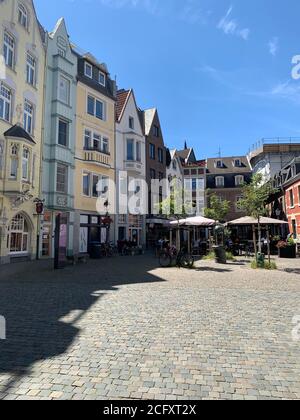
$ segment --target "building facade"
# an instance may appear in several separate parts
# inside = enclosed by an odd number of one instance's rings
[[[88,253],[93,242],[105,242],[109,240],[114,240],[114,229],[109,219],[103,211],[104,204],[111,217],[115,211],[114,206],[115,194],[107,195],[111,181],[115,183],[115,111],[116,93],[115,82],[111,79],[106,65],[97,61],[91,54],[78,55],[76,130],[75,175],[75,216],[74,239],[74,255]],[[96,207],[101,201],[101,211]]]
[[[143,129],[133,90],[118,90],[117,95],[116,118],[116,203],[117,207],[115,225],[115,236],[116,240],[121,242],[128,241],[141,245],[145,245],[146,239],[146,220],[147,206],[145,206],[145,193],[147,198],[147,192],[145,187],[146,181],[146,143]],[[140,205],[135,208],[135,203],[134,196],[143,198],[135,201]],[[127,200],[132,200],[132,208],[129,208]]]
[[[195,214],[203,216],[206,203],[206,198],[205,194],[206,186],[206,160],[197,160],[194,150],[190,148],[185,143],[185,147],[182,151],[178,151],[178,155],[182,163],[183,171],[183,177],[184,187],[185,191],[190,191],[192,198],[192,203],[193,209]]]
[[[295,157],[289,164],[282,168],[282,170],[276,174],[272,181],[273,187],[277,189],[277,192],[270,200],[269,208],[271,217],[290,222],[289,223],[289,233],[293,233],[295,239],[299,242],[300,238],[300,157]],[[284,228],[283,237],[287,233]]]
[[[179,155],[178,154],[176,149],[169,151],[169,162],[167,162],[168,165],[166,171],[166,176],[169,182],[171,182],[175,179],[182,183],[183,184],[184,175],[183,170],[182,161]]]
[[[239,156],[237,157],[211,158],[207,160],[207,202],[209,207],[209,197],[211,194],[215,194],[222,200],[226,200],[231,203],[230,210],[225,221],[231,221],[246,215],[243,211],[238,208],[238,203],[242,196],[242,187],[244,183],[250,182],[252,174],[247,157],[243,156]]]
[[[0,28],[1,50],[3,54],[3,66],[0,83],[0,263],[8,263],[20,258],[33,259],[37,256],[40,240],[40,217],[37,213],[36,202],[40,201],[42,134],[43,119],[45,54],[44,33],[37,19],[32,0],[12,1],[1,1]]]
[[[76,115],[77,91],[76,87],[77,81],[77,57],[72,51],[64,19],[60,19],[53,32],[47,34],[46,76],[45,91],[43,174],[43,196],[45,200],[45,207],[43,221],[42,257],[54,257],[54,240],[55,220],[58,213],[62,216],[67,226],[67,236],[66,241],[67,253],[70,257],[73,253],[74,207],[74,185],[75,165]]]
[[[248,158],[252,170],[254,174],[259,173],[263,176],[263,181],[266,182],[270,181],[273,177],[295,157],[299,155],[300,151],[300,141],[296,139],[282,139],[261,140],[263,141],[249,153]]]

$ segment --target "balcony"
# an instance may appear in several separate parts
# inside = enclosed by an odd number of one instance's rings
[[[143,170],[143,164],[139,161],[125,161],[125,171],[134,172],[139,173],[137,174],[142,174]]]
[[[94,163],[101,166],[111,167],[111,158],[110,154],[96,149],[90,148],[92,149],[84,149],[84,160],[91,163]]]

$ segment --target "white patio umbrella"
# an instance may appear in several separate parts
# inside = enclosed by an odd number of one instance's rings
[[[200,226],[206,227],[213,226],[217,223],[215,222],[217,221],[210,219],[200,216],[194,216],[196,217],[191,217],[184,219],[182,219],[178,221],[174,221],[170,222],[170,225],[173,226],[189,226],[202,227]]]
[[[239,219],[228,222],[227,225],[234,225],[238,226],[247,225],[258,225],[258,219],[257,219],[253,217],[247,216]],[[271,218],[265,217],[261,217],[260,220],[260,224],[263,225],[279,225],[288,224],[288,222]]]

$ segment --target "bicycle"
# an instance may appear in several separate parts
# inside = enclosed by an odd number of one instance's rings
[[[172,266],[174,261],[176,262],[176,266],[180,268],[180,267],[185,268],[192,268],[194,264],[194,257],[186,251],[185,247],[178,252],[177,253],[177,249],[175,247],[171,247],[164,250],[160,253],[159,260],[160,266],[164,268],[170,267]]]

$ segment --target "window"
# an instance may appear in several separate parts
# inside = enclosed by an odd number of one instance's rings
[[[197,179],[192,179],[192,189],[193,191],[197,191]]]
[[[3,47],[4,58],[6,65],[12,68],[14,67],[15,47],[15,41],[13,37],[6,32],[4,34],[4,49]]]
[[[136,142],[136,161],[141,162],[141,142]]]
[[[62,164],[58,164],[57,167],[57,173],[56,186],[57,192],[62,193],[67,193],[68,175],[68,167]]]
[[[133,130],[134,128],[134,118],[133,117],[129,117],[129,128]]]
[[[239,159],[235,159],[234,162],[234,166],[237,167],[241,167],[241,160]]]
[[[93,135],[93,149],[99,151],[101,150],[101,136],[99,134],[95,133]]]
[[[225,182],[224,177],[216,177],[215,182],[216,180],[216,187],[219,188],[223,188],[225,184]]]
[[[83,195],[86,196],[90,196],[90,174],[88,173],[83,173]]]
[[[62,119],[59,119],[58,126],[58,143],[59,145],[67,147],[68,145],[69,127],[69,123]]]
[[[29,160],[30,154],[29,149],[25,148],[23,148],[22,161],[22,178],[23,180],[28,181],[29,179]]]
[[[159,137],[160,131],[158,126],[156,125],[155,124],[153,128],[154,132],[154,136],[156,137]]]
[[[2,84],[0,86],[0,119],[6,120],[6,121],[10,122],[11,112],[11,107],[12,97],[11,90],[7,88]]]
[[[164,178],[164,174],[161,172],[159,172],[159,181],[163,180]]]
[[[30,134],[34,133],[33,132],[33,118],[34,110],[33,106],[29,101],[25,100],[24,105],[24,129]]]
[[[150,143],[150,158],[154,160],[155,160],[155,145]]]
[[[60,76],[59,81],[59,100],[65,103],[65,104],[69,104],[70,100],[70,81],[64,77],[62,76]]]
[[[103,72],[99,71],[99,79],[98,77],[99,83],[100,85],[105,86],[106,84],[106,76]]]
[[[88,96],[87,107],[87,113],[90,115],[94,116],[99,119],[104,120],[104,103],[99,100],[98,100],[91,96]]]
[[[150,169],[150,178],[153,180],[157,179],[156,178],[156,171],[154,169]]]
[[[19,214],[15,216],[12,220],[10,227],[9,240],[9,247],[10,253],[23,253],[28,251],[29,241],[29,230],[28,225],[26,221],[23,216]]]
[[[88,64],[90,63],[85,62],[85,68],[84,72],[85,76],[90,77],[88,78],[92,78],[93,76],[93,69],[92,65]]]
[[[109,139],[105,137],[102,137],[102,152],[106,154],[110,153],[109,152]]]
[[[66,57],[66,51],[64,49],[60,48],[58,48],[58,55],[64,58]]]
[[[21,4],[19,4],[18,11],[18,21],[23,27],[27,29],[28,27],[28,14],[26,8]]]
[[[26,82],[31,85],[34,86],[36,82],[36,61],[34,57],[31,54],[27,53],[26,66]]]
[[[127,161],[133,161],[134,159],[134,140],[130,139],[127,139]]]
[[[99,176],[97,175],[93,175],[93,180],[92,191],[92,195],[95,199],[96,198],[99,196],[98,190]]]
[[[160,148],[158,148],[158,158],[160,163],[163,163],[164,159],[163,154],[163,150]]]
[[[292,233],[294,234],[294,238],[297,239],[298,235],[297,234],[297,223],[295,219],[293,219],[292,222]]]
[[[175,170],[176,172],[177,168],[177,164],[176,160],[173,160],[172,164],[173,170]]]
[[[289,192],[290,200],[290,207],[294,207],[294,196],[292,188]]]
[[[84,133],[84,149],[89,150],[91,147],[91,142],[92,134],[90,130],[85,130]]]
[[[17,145],[13,145],[11,148],[11,158],[10,173],[10,177],[14,179],[17,179],[18,171],[18,149]]]
[[[244,182],[244,176],[240,175],[239,175],[235,177],[235,185],[238,186],[242,186]]]
[[[216,167],[219,168],[223,168],[224,164],[223,166],[223,161],[222,160],[218,160],[216,163]]]

